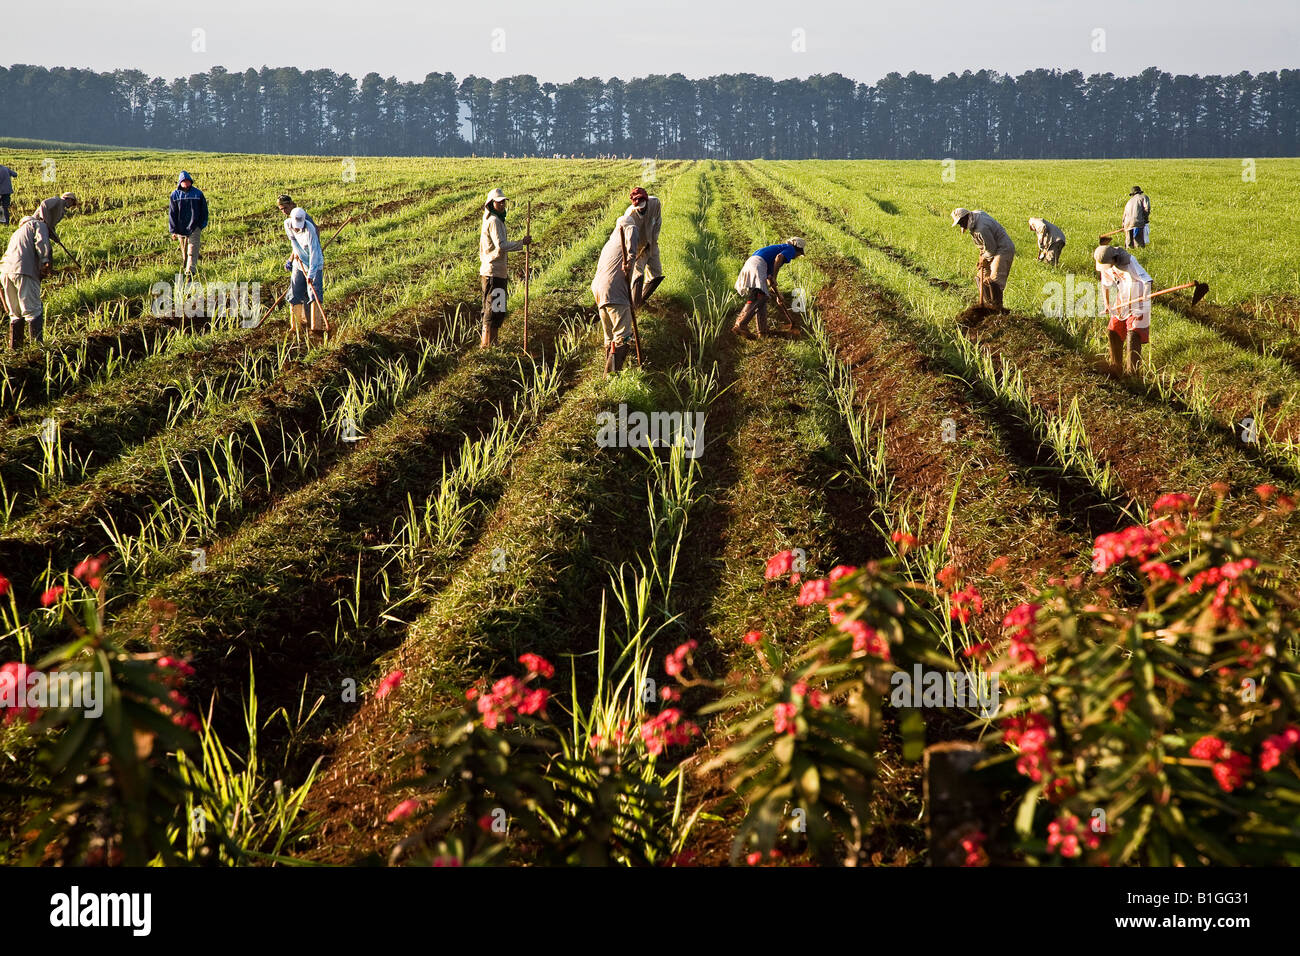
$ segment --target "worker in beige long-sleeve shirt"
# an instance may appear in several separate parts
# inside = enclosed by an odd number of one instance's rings
[[[499,328],[506,318],[508,262],[506,253],[521,250],[532,241],[530,237],[515,241],[508,240],[505,221],[507,198],[499,187],[489,192],[485,202],[481,227],[479,252],[481,264],[480,272],[483,303],[481,349],[496,345]]]
[[[980,305],[999,313],[1004,313],[1003,298],[1016,248],[1006,231],[992,216],[981,210],[970,210],[960,207],[952,211],[953,225],[960,228],[971,236],[979,252],[977,275]]]
[[[591,288],[599,311],[606,352],[606,375],[620,371],[625,361],[633,332],[632,322],[631,279],[637,251],[640,247],[640,232],[632,216],[625,214],[618,219],[610,236],[602,249]]]
[[[1066,243],[1066,238],[1060,227],[1042,218],[1029,218],[1028,223],[1035,234],[1039,251],[1038,259],[1054,266],[1059,264],[1060,255]]]
[[[52,241],[57,239],[56,227],[63,219],[67,210],[77,207],[77,197],[71,192],[42,201],[33,216],[24,217],[11,235],[4,255],[0,262],[0,294],[9,317],[8,346],[14,350],[23,344],[25,327],[33,344],[43,341],[44,316],[40,281],[50,273],[52,266]]]
[[[649,194],[642,186],[632,189],[630,198],[631,203],[626,213],[639,228],[640,244],[632,275],[632,306],[640,308],[663,280],[659,249],[659,238],[662,222],[662,209],[659,197]]]

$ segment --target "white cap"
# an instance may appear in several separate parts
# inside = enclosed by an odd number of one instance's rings
[[[506,201],[507,197],[501,188],[495,188],[488,193],[486,202]]]
[[[791,245],[797,248],[801,251],[804,251],[806,247],[806,240],[800,237],[792,237],[787,240],[787,244]]]
[[[959,226],[962,218],[971,214],[969,210],[963,207],[958,207],[952,211],[952,226]]]
[[[295,207],[291,212],[289,217],[291,228],[297,231],[301,231],[305,228],[307,214],[304,208],[299,207]]]

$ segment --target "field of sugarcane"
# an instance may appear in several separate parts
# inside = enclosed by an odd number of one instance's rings
[[[16,214],[66,189],[80,198],[45,290],[46,341],[0,357],[0,862],[104,864],[1127,865],[1300,863],[1300,602],[1293,590],[1300,549],[1292,496],[1300,483],[1300,161],[957,162],[692,162],[184,157],[212,208],[198,279],[253,289],[253,309],[160,314],[155,303],[181,267],[165,216],[180,157],[145,152],[14,151]],[[1211,294],[1157,298],[1145,364],[1131,376],[1107,368],[1105,318],[1070,303],[1096,287],[1091,253],[1136,182],[1153,198],[1151,246],[1135,251],[1159,288],[1202,280]],[[664,285],[637,315],[641,361],[608,378],[590,282],[601,247],[638,184],[662,199]],[[510,315],[497,348],[479,349],[478,232],[484,194],[505,188],[511,239],[532,228],[526,352],[522,253],[511,253]],[[328,334],[292,333],[283,306],[255,323],[287,283],[281,192],[312,213],[326,247]],[[808,251],[779,275],[796,325],[751,342],[733,334],[736,272],[757,247],[805,236]],[[971,317],[976,249],[948,215],[957,206],[990,211],[1018,244],[1003,315]],[[635,412],[693,415],[696,442],[598,442],[602,420]],[[16,700],[13,689],[40,673],[105,688],[100,709]],[[1029,216],[1050,218],[1068,235],[1059,268],[1038,261]],[[938,696],[898,694],[933,677]],[[976,707],[973,688],[992,689],[996,707]]]

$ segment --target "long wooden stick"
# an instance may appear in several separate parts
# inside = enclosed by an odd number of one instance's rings
[[[524,251],[525,255],[524,298],[523,341],[523,351],[528,354],[528,331],[530,276],[531,211],[531,198],[527,202],[526,225],[526,237],[529,241],[525,244]]]
[[[628,268],[628,256],[626,246],[621,235],[620,242],[622,254],[622,263],[628,290],[629,311],[634,340],[635,351],[638,367],[643,366],[635,309],[632,303],[633,297],[631,287],[631,272]]]
[[[273,302],[268,308],[256,325],[250,326],[247,328],[254,329],[260,326],[278,306],[287,295],[289,290],[287,287]],[[329,244],[342,230],[347,225],[356,217],[354,213],[338,227],[322,245],[322,253]]]
[[[296,247],[291,246],[292,255],[302,269],[307,290],[309,305],[314,301],[321,313],[325,326],[324,332],[330,332],[330,326],[323,305],[312,284],[306,267],[297,252]],[[312,331],[310,327],[312,323],[309,308],[308,313],[309,332]]]

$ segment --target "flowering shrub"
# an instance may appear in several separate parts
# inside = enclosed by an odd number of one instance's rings
[[[0,708],[22,689],[29,694],[37,687],[60,688],[34,703],[4,708],[6,722],[22,716],[34,741],[34,786],[26,795],[33,816],[27,830],[36,834],[28,846],[28,862],[53,859],[65,865],[110,864],[144,865],[154,861],[180,862],[168,834],[190,790],[179,774],[173,755],[193,747],[199,722],[183,692],[183,681],[194,673],[188,663],[153,652],[131,652],[117,645],[105,632],[106,558],[99,556],[81,561],[71,575],[41,595],[43,636],[60,636],[66,641],[31,667],[13,661],[0,666]]]
[[[1297,596],[1283,587],[1285,571],[1244,544],[1249,528],[1226,531],[1216,517],[1198,518],[1188,495],[1165,495],[1154,504],[1150,522],[1098,537],[1094,552],[1094,572],[1135,576],[1143,590],[1139,607],[1110,607],[1087,603],[1072,589],[1058,587],[1037,595],[1007,616],[1008,642],[999,654],[987,649],[990,665],[1003,670],[1003,684],[1013,691],[998,736],[1012,751],[989,762],[1012,761],[1025,784],[1015,828],[1028,857],[1116,864],[1140,861],[1156,865],[1275,864],[1300,860],[1300,768],[1295,760],[1300,727],[1295,636],[1300,627]]]
[[[483,680],[466,691],[464,704],[441,717],[439,734],[420,757],[430,771],[403,784],[420,792],[398,803],[388,815],[389,822],[416,820],[424,829],[395,848],[394,860],[407,855],[434,865],[489,864],[504,858],[507,833],[522,831],[530,853],[539,863],[649,865],[665,863],[674,856],[695,818],[683,822],[680,815],[680,770],[669,754],[697,738],[700,729],[675,706],[649,715],[641,692],[650,661],[636,648],[620,680],[602,685],[589,712],[577,707],[567,734],[548,712],[551,690],[535,685],[554,676],[555,666],[535,653],[520,656],[525,676],[507,675],[490,684]],[[668,660],[682,668],[689,666],[691,647],[683,644]]]

